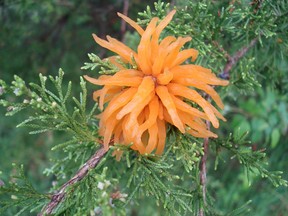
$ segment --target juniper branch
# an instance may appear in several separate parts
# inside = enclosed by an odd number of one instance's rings
[[[243,47],[231,57],[229,54],[228,56],[225,52],[225,57],[228,59],[225,67],[222,73],[222,77],[226,79],[229,79],[230,77],[229,73],[232,68],[250,49],[251,48],[258,42],[259,38],[257,37],[250,42],[248,46],[245,46]],[[256,13],[261,7],[261,1],[252,1],[254,2],[250,3],[252,6],[255,5],[254,13]],[[234,4],[235,1],[233,1],[228,4]],[[260,35],[261,37],[261,34]]]
[[[67,188],[68,187],[73,185],[80,181],[88,174],[89,170],[94,169],[101,160],[106,154],[109,151],[103,147],[101,147],[96,153],[92,155],[92,156],[77,172],[71,179],[61,186],[59,190],[51,196],[51,199],[49,203],[42,209],[41,213],[37,214],[39,215],[37,216],[50,215],[57,206],[62,202],[65,197],[65,192]]]
[[[230,77],[229,73],[233,66],[248,52],[250,48],[254,46],[258,40],[258,38],[254,38],[250,43],[249,45],[242,48],[231,57],[225,50],[225,55],[225,56],[228,60],[226,65],[221,75],[220,75],[222,78],[229,79]],[[208,151],[209,143],[209,138],[204,138],[203,145],[203,155],[201,159],[200,166],[200,183],[202,187],[202,195],[203,203],[205,206],[206,202],[206,183],[207,179],[206,178],[207,174],[206,165]],[[202,206],[199,211],[199,216],[204,216],[204,210],[203,206]],[[206,125],[208,130],[210,130],[210,122],[206,120]],[[206,96],[207,100],[209,100],[210,96]],[[220,48],[221,51],[224,51],[221,47]],[[217,46],[220,44],[216,44]]]
[[[202,195],[203,203],[205,206],[206,202],[206,183],[207,179],[206,177],[207,175],[206,164],[208,152],[209,142],[209,138],[204,138],[203,145],[203,155],[201,159],[200,166],[200,183],[202,187]],[[202,206],[199,211],[199,216],[204,216],[204,210],[203,206]],[[210,129],[210,121],[206,121],[206,126],[209,131]]]
[[[259,39],[258,40],[258,36],[257,38],[255,38],[250,42],[248,46],[244,46],[231,57],[228,54],[228,59],[224,69],[221,75],[221,77],[226,78],[224,79],[229,79],[230,77],[229,73],[233,66],[237,64],[237,63],[250,49],[251,48],[257,43]]]
[[[200,207],[199,212],[199,216],[204,216],[204,207],[206,204],[206,190],[207,174],[206,163],[208,154],[209,146],[209,139],[208,137],[203,139],[203,155],[200,162],[200,183],[202,187],[202,192],[203,206]],[[208,130],[210,130],[210,121],[205,121],[207,129]],[[206,95],[205,97],[207,101],[210,101],[211,97],[212,96]]]
[[[124,0],[123,5],[123,13],[126,17],[128,15],[129,5],[129,0]],[[125,32],[126,30],[126,23],[122,18],[121,25],[121,34],[122,40],[123,42]]]

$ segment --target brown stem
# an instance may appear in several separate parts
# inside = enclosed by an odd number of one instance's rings
[[[209,142],[209,138],[204,138],[203,145],[203,155],[201,159],[200,166],[200,183],[202,187],[202,190],[203,206],[200,208],[198,216],[204,216],[204,208],[206,204],[206,186],[207,180],[206,176],[207,176],[206,164],[208,152]],[[221,78],[229,79],[229,73],[233,66],[247,53],[249,49],[255,45],[258,40],[258,38],[256,38],[251,41],[249,45],[244,47],[237,52],[231,57],[225,50],[221,48],[217,42],[213,43],[220,48],[220,50],[224,52],[225,56],[228,60],[223,72],[220,76],[221,76]],[[210,121],[206,121],[206,124],[207,130],[210,130]],[[206,100],[210,100],[210,96],[206,96]]]
[[[241,58],[248,52],[250,48],[254,46],[258,40],[258,38],[254,38],[250,43],[248,46],[245,46],[242,48],[231,57],[229,57],[226,65],[221,76],[224,78],[229,79],[230,77],[229,73],[230,71],[233,67],[240,59]]]
[[[123,13],[126,17],[128,14],[129,4],[129,0],[124,0]],[[121,25],[121,32],[122,40],[123,42],[125,32],[126,30],[126,23],[122,18]]]
[[[199,212],[199,216],[204,216],[204,209],[206,202],[206,191],[207,173],[206,166],[208,151],[209,142],[209,138],[204,138],[203,145],[203,155],[201,159],[200,166],[200,183],[202,187],[202,193],[203,203],[204,205],[200,208]],[[206,121],[206,124],[207,130],[210,130],[210,121]]]
[[[226,65],[221,75],[220,74],[221,78],[229,79],[230,77],[229,73],[230,71],[237,62],[247,53],[249,49],[255,45],[258,40],[258,38],[256,38],[251,41],[249,45],[242,48],[231,57],[225,50],[221,48],[217,42],[213,44],[220,48],[220,50],[224,52],[225,56],[228,60]],[[204,216],[204,208],[206,204],[206,186],[207,180],[206,176],[207,176],[206,164],[208,152],[209,142],[209,138],[204,138],[203,145],[203,155],[201,159],[200,166],[200,183],[202,187],[203,206],[200,208],[199,212],[199,216]],[[206,124],[207,130],[210,130],[210,121],[206,121]],[[206,100],[210,100],[210,96],[206,96]]]
[[[71,179],[61,186],[59,190],[51,196],[51,199],[49,203],[42,209],[41,213],[37,214],[39,215],[37,216],[50,215],[57,206],[62,202],[66,195],[65,190],[70,186],[82,180],[88,173],[91,169],[95,168],[108,151],[108,150],[103,147],[101,147],[95,154],[91,156],[91,157],[77,172]]]

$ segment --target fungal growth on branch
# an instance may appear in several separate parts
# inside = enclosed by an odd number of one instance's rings
[[[99,100],[99,108],[104,111],[98,116],[100,120],[99,127],[99,132],[103,139],[104,147],[108,150],[110,141],[114,137],[114,143],[128,145],[132,143],[131,148],[142,154],[154,152],[161,155],[165,147],[167,124],[173,125],[182,133],[188,133],[195,137],[205,138],[218,136],[206,128],[205,120],[210,121],[215,128],[219,127],[219,119],[225,120],[218,110],[199,94],[198,90],[203,91],[212,98],[221,110],[224,106],[220,97],[212,86],[228,86],[228,81],[219,79],[209,69],[193,64],[185,64],[187,59],[196,60],[199,51],[192,49],[181,49],[185,43],[190,41],[192,37],[180,37],[168,36],[160,40],[160,34],[172,19],[176,11],[172,10],[161,22],[157,17],[153,18],[145,30],[134,21],[120,13],[117,14],[133,27],[142,36],[136,52],[119,41],[109,36],[104,40],[93,34],[94,40],[101,46],[117,54],[106,59],[120,70],[112,75],[101,75],[98,79],[85,76],[86,80],[94,84],[104,86],[93,93],[94,100]],[[120,157],[121,153],[116,151],[116,156]]]

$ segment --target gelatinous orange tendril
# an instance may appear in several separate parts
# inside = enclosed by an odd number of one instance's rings
[[[162,154],[165,146],[167,124],[174,125],[182,133],[187,133],[199,138],[218,137],[206,128],[205,120],[209,120],[215,128],[219,128],[219,122],[217,118],[225,119],[211,103],[206,100],[199,94],[197,90],[201,90],[211,97],[219,108],[223,109],[224,106],[219,96],[212,86],[220,85],[224,86],[228,85],[228,81],[218,79],[209,69],[193,64],[181,64],[190,58],[193,62],[197,57],[199,51],[192,49],[180,50],[183,45],[192,39],[189,37],[181,37],[177,38],[169,36],[159,41],[160,34],[172,19],[176,11],[172,10],[161,22],[158,18],[153,18],[145,30],[134,21],[122,14],[117,14],[128,23],[142,36],[136,52],[114,38],[107,36],[107,41],[100,38],[93,34],[94,40],[101,46],[119,55],[106,59],[120,70],[113,75],[102,75],[97,79],[85,76],[86,80],[94,84],[103,86],[103,88],[94,92],[93,96],[94,100],[99,100],[99,105],[100,109],[104,110],[100,115],[99,132],[103,139],[104,147],[108,150],[110,141],[114,136],[114,142],[125,145],[132,144],[131,148],[143,154],[155,152],[157,154]],[[117,60],[118,57],[122,62],[132,64],[136,63],[137,69],[128,69],[123,67]],[[121,155],[121,151],[115,151],[114,153],[118,159]],[[191,107],[192,102],[197,106]],[[108,104],[105,108],[103,104]]]

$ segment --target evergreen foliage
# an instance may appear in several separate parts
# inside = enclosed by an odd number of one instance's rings
[[[153,155],[141,155],[126,146],[115,143],[95,167],[89,169],[82,178],[64,188],[63,198],[53,210],[53,215],[133,215],[135,211],[140,215],[199,215],[202,210],[204,215],[243,215],[250,211],[255,215],[271,215],[275,207],[280,215],[287,211],[287,173],[272,170],[287,170],[287,147],[286,143],[288,127],[288,79],[287,68],[288,56],[287,19],[288,1],[208,1],[178,0],[175,4],[177,12],[164,35],[190,36],[194,39],[186,45],[197,49],[200,53],[196,63],[212,69],[221,78],[230,79],[230,86],[222,91],[226,107],[224,111],[227,121],[217,133],[220,138],[209,140],[209,153],[207,163],[208,174],[207,190],[201,181],[201,166],[203,155],[208,153],[203,149],[203,140],[179,133],[174,127],[170,127],[167,134],[168,138],[165,153],[161,156]],[[40,179],[48,182],[44,190],[35,187],[26,171],[30,167],[13,165],[14,173],[11,177],[0,171],[0,214],[13,215],[27,215],[36,214],[44,210],[54,196],[87,162],[97,151],[101,150],[101,138],[98,134],[98,121],[95,117],[99,112],[97,103],[92,103],[91,90],[81,76],[79,85],[67,80],[61,68],[56,76],[45,76],[43,72],[39,74],[40,82],[31,82],[28,86],[23,79],[16,75],[10,84],[0,79],[0,105],[5,106],[7,116],[23,113],[17,127],[29,127],[33,135],[52,131],[55,137],[50,155],[51,159],[50,164],[45,164],[45,176]],[[98,54],[92,54],[89,50],[88,56],[91,62],[82,67],[87,73],[112,74],[118,70]],[[153,8],[149,7],[139,15],[138,23],[145,25],[155,16],[163,18],[172,7],[169,3],[158,1]],[[262,184],[272,193],[282,201],[278,203],[278,198],[269,199],[264,195],[268,190],[256,196],[256,205],[250,195],[259,189]],[[126,33],[124,39],[132,47],[139,38],[134,34]],[[118,151],[123,151],[121,162],[116,161],[113,154]],[[80,0],[75,3],[84,10],[85,6]],[[41,6],[41,12],[46,13],[49,7]],[[119,61],[125,67],[135,67]],[[266,180],[261,180],[258,176],[268,180],[273,184],[268,184]],[[10,10],[16,10],[12,4]],[[5,70],[10,68],[7,62]],[[241,169],[244,168],[245,178]],[[80,96],[74,97],[75,92]]]
[[[17,175],[13,176],[12,177],[11,183],[8,184],[10,185],[5,185],[1,186],[1,188],[0,195],[5,196],[4,200],[1,200],[0,203],[1,205],[0,214],[4,214],[5,211],[10,208],[14,207],[19,207],[19,211],[14,215],[20,215],[29,208],[30,212],[34,211],[35,209],[39,209],[44,200],[49,198],[49,196],[41,193],[37,192],[25,175],[23,166],[19,166],[21,167],[16,167],[17,173]],[[15,164],[12,165],[16,166]]]

